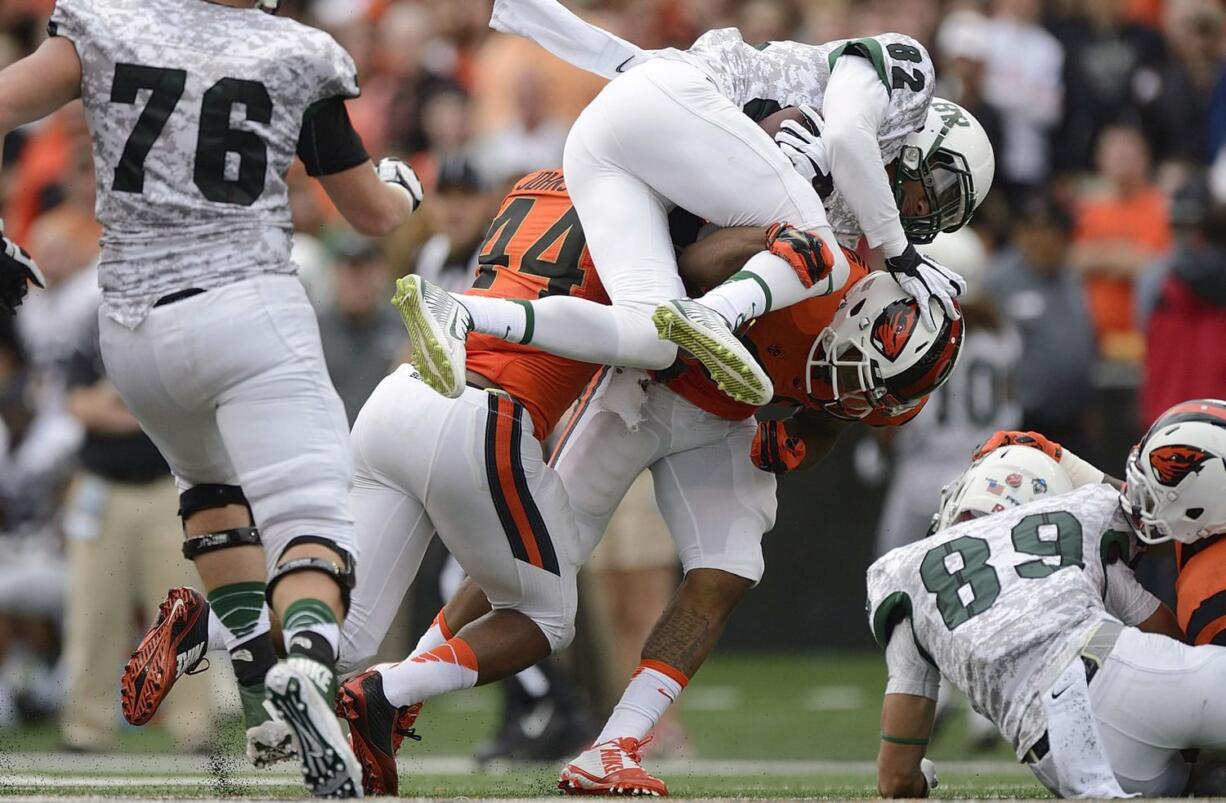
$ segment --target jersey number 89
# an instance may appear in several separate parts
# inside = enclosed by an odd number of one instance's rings
[[[257,81],[222,77],[203,94],[193,178],[196,185],[207,199],[219,203],[251,206],[264,191],[268,148],[255,132],[231,128],[231,112],[235,104],[244,104],[248,122],[267,124],[272,120],[273,103],[265,86]],[[114,175],[113,191],[141,193],[144,186],[145,160],[182,96],[186,81],[186,71],[121,63],[116,67],[110,102],[134,104],[140,89],[151,90],[148,101],[125,145]],[[235,153],[239,157],[237,175],[233,180],[226,177],[227,153]]]
[[[997,599],[1001,586],[997,569],[989,564],[990,550],[987,540],[968,535],[953,539],[929,550],[921,563],[920,573],[926,589],[935,595],[937,607],[947,628],[952,630],[989,609]],[[1037,556],[1035,560],[1024,562],[1013,567],[1016,574],[1022,579],[1041,579],[1067,566],[1083,567],[1082,528],[1077,518],[1065,510],[1027,515],[1010,530],[1013,548],[1019,553]],[[1059,557],[1059,564],[1044,562],[1044,557]]]

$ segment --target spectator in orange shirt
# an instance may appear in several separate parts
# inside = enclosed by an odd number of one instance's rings
[[[1146,265],[1172,245],[1165,195],[1152,183],[1150,156],[1147,144],[1137,128],[1119,124],[1106,127],[1100,135],[1096,151],[1097,176],[1104,182],[1101,191],[1088,193],[1078,204],[1072,263],[1085,277],[1090,310],[1101,354],[1108,359],[1139,360],[1144,345],[1135,323],[1133,295],[1134,283]]]

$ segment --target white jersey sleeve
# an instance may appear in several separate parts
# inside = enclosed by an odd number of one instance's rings
[[[1133,572],[1121,558],[1108,563],[1105,567],[1105,605],[1108,611],[1126,625],[1135,626],[1143,622],[1153,615],[1160,605],[1161,601],[1142,586]]]
[[[1107,591],[1106,567],[1115,553],[1128,544],[1131,535],[1119,528],[1118,492],[1106,485],[1087,487],[958,525],[888,553],[869,567],[867,579],[869,623],[879,644],[887,645],[900,623],[909,620],[918,647],[950,682],[967,694],[975,709],[993,721],[1012,742],[1020,759],[1047,728],[1041,694],[1082,647],[1097,624],[1114,619],[1103,604]]]
[[[933,700],[937,699],[940,677],[939,670],[920,652],[908,619],[894,627],[885,650],[888,678],[886,689],[887,694],[896,693],[927,697]]]

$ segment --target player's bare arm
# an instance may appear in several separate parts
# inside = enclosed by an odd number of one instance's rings
[[[1160,603],[1151,616],[1136,626],[1141,632],[1163,635],[1181,642],[1190,643],[1180,625],[1174,612],[1164,603]]]
[[[80,96],[81,66],[75,47],[69,40],[51,36],[31,55],[18,61],[0,72],[0,132],[5,133],[46,116]]]
[[[927,796],[929,785],[921,769],[935,715],[936,701],[923,696],[907,694],[886,694],[882,705],[881,726],[882,737],[877,761],[878,771],[878,791],[884,798],[911,798]]]
[[[735,273],[753,256],[761,251],[767,231],[765,227],[730,227],[717,230],[686,248],[678,258],[678,269],[687,286],[705,289],[717,286]]]
[[[327,175],[320,175],[318,179],[337,209],[356,230],[368,236],[382,236],[388,234],[404,222],[422,201],[422,187],[414,172],[406,164],[395,159],[383,159],[377,168],[368,160],[354,167]]]

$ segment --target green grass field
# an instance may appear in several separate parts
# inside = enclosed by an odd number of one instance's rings
[[[878,654],[714,657],[682,696],[683,719],[696,753],[695,760],[648,761],[670,784],[674,797],[777,798],[863,798],[875,796],[872,763],[877,749],[878,717],[884,675]],[[239,756],[239,730],[232,724],[217,756],[174,756],[168,740],[156,727],[124,731],[121,754],[101,757],[58,754],[58,733],[50,726],[0,732],[0,796],[100,796],[126,800],[146,797],[199,798],[250,796],[291,799],[306,796],[289,769],[256,773]],[[401,795],[416,797],[530,797],[555,794],[556,766],[506,768],[500,772],[479,772],[469,759],[472,747],[494,729],[499,704],[496,689],[480,689],[430,703],[418,724],[422,742],[406,744]],[[941,797],[1041,797],[1046,795],[1003,743],[987,753],[970,754],[959,716],[937,738],[930,754],[942,768]]]

